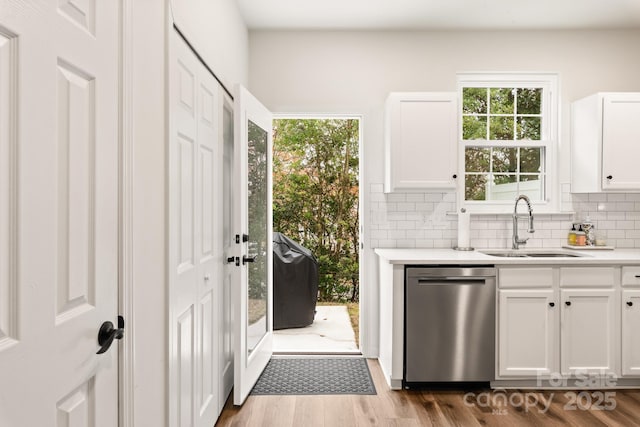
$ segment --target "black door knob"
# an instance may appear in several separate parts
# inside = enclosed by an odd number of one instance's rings
[[[98,343],[101,347],[96,354],[102,354],[108,350],[115,339],[122,339],[124,332],[124,320],[122,316],[118,316],[118,329],[115,328],[112,322],[106,321],[102,324],[99,330],[98,337]]]
[[[550,307],[554,307],[555,305],[555,303],[554,302],[550,302],[549,305]]]
[[[611,180],[613,178],[612,175],[608,175],[607,177],[606,175],[606,179]]]
[[[627,304],[627,305],[631,307],[632,305],[633,307],[633,302],[629,301],[625,303]]]
[[[454,180],[455,179],[457,178],[457,174],[453,174],[452,176]]]
[[[569,301],[567,301],[565,302],[566,306],[571,306],[571,302]]]

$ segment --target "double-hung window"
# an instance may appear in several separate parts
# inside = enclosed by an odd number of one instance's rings
[[[538,212],[557,212],[558,203],[557,178],[556,167],[558,106],[557,95],[557,76],[553,74],[529,74],[475,73],[458,75],[459,105],[459,118],[460,170],[464,172],[459,184],[459,204],[472,212],[511,212],[517,195],[523,194],[529,197]]]

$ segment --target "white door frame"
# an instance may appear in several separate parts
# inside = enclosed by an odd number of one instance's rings
[[[273,113],[273,119],[348,119],[357,119],[359,124],[359,142],[358,146],[359,154],[359,172],[358,176],[359,184],[359,201],[358,205],[359,227],[359,307],[359,335],[358,339],[360,352],[364,355],[368,353],[362,349],[367,349],[370,344],[368,334],[376,330],[370,322],[377,320],[378,316],[373,316],[368,312],[372,306],[368,293],[370,289],[364,286],[365,282],[363,279],[363,265],[364,241],[363,237],[364,223],[364,219],[363,215],[364,211],[364,163],[363,130],[364,114],[354,113],[281,113]]]
[[[119,267],[118,275],[119,312],[125,319],[125,333],[119,348],[119,426],[124,427],[134,427],[134,381],[135,339],[132,328],[126,326],[134,324],[134,297],[133,274],[134,265],[133,252],[133,194],[133,159],[134,140],[133,73],[133,36],[134,32],[133,17],[133,5],[135,0],[120,0],[121,20],[120,49],[120,153],[120,176],[119,191],[120,195],[119,230]]]

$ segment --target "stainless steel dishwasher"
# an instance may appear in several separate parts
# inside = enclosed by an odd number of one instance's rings
[[[494,266],[407,266],[405,272],[405,334],[404,357],[404,385],[409,388],[412,383],[441,382],[484,382],[494,380],[495,362],[495,280],[496,272]]]

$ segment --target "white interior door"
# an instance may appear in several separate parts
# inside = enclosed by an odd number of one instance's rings
[[[235,226],[236,266],[233,277],[233,305],[235,310],[234,333],[235,346],[234,363],[234,404],[241,406],[271,357],[272,351],[272,209],[271,180],[272,114],[242,86],[237,86],[235,101],[235,143],[236,205]]]
[[[118,2],[89,0],[80,2],[61,0],[34,3],[30,1],[0,1],[0,426],[118,426],[117,345],[98,356],[97,334],[103,321],[117,322],[118,262],[118,45],[119,39]]]
[[[170,76],[169,209],[169,256],[170,270],[169,287],[170,341],[170,424],[176,426],[212,426],[221,410],[219,394],[220,301],[222,290],[222,207],[218,200],[222,193],[222,154],[219,143],[220,131],[220,104],[218,83],[178,34],[171,31]]]

